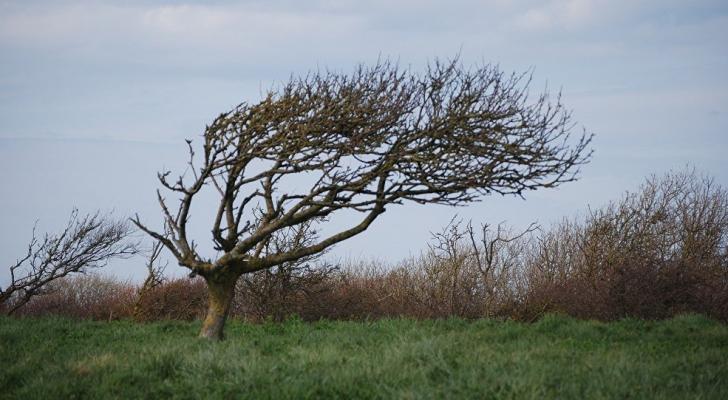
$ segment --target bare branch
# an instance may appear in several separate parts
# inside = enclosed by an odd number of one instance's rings
[[[83,273],[88,270],[103,267],[111,258],[125,258],[137,253],[137,244],[126,240],[132,231],[128,224],[111,220],[99,213],[82,216],[74,208],[63,232],[55,235],[46,233],[42,238],[37,238],[35,226],[26,255],[10,267],[11,281],[8,287],[0,291],[0,305],[4,306],[8,314],[13,313],[29,301],[33,296],[46,293],[49,283],[70,274]]]

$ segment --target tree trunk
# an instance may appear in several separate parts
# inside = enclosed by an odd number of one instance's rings
[[[223,340],[223,330],[234,295],[234,290],[238,276],[226,274],[206,278],[208,289],[208,310],[198,337],[214,340]]]

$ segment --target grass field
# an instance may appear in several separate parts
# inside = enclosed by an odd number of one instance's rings
[[[387,320],[372,322],[332,322],[304,323],[300,321],[254,325],[234,321],[228,324],[226,342],[212,343],[195,339],[198,323],[172,322],[137,324],[129,322],[80,322],[63,319],[0,319],[0,398],[34,399],[65,398],[429,398],[565,398],[584,399],[613,398],[701,398],[728,399],[728,327],[700,316],[685,316],[662,322],[626,320],[609,324],[549,316],[534,324],[485,320],[471,322],[453,319],[437,321]]]

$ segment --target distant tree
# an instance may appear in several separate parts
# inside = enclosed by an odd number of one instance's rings
[[[31,300],[33,296],[47,293],[50,289],[49,283],[72,274],[81,273],[104,266],[112,258],[127,257],[137,253],[136,244],[127,240],[133,229],[128,223],[112,220],[98,213],[82,216],[74,209],[63,231],[59,234],[46,234],[41,238],[36,236],[35,227],[25,256],[10,267],[10,285],[4,289],[0,288],[0,309],[7,314],[12,314]]]
[[[389,206],[410,201],[422,204],[459,205],[479,200],[484,194],[523,195],[524,191],[555,186],[576,179],[578,166],[588,161],[591,136],[582,132],[573,137],[574,125],[559,96],[552,98],[546,92],[533,99],[528,99],[529,76],[504,73],[491,64],[467,69],[457,60],[447,62],[434,62],[420,75],[384,60],[371,67],[360,66],[350,75],[327,71],[311,73],[301,78],[292,78],[280,88],[271,90],[256,104],[243,103],[216,118],[205,130],[200,158],[188,139],[189,159],[188,174],[171,180],[169,170],[158,174],[162,187],[178,196],[179,205],[174,212],[159,190],[158,197],[166,227],[160,234],[135,218],[134,224],[160,242],[175,256],[179,264],[204,277],[209,288],[209,308],[199,336],[220,340],[237,281],[242,274],[263,270],[313,255],[366,230]],[[215,187],[219,201],[211,227],[212,239],[219,254],[214,258],[201,256],[187,232],[193,201],[207,184]],[[342,230],[297,247],[285,248],[270,245],[279,232],[304,224],[321,224],[348,211],[361,213],[361,219]]]
[[[147,276],[139,289],[137,293],[138,297],[134,305],[132,316],[137,321],[142,321],[144,318],[143,302],[147,298],[151,291],[163,284],[165,281],[164,272],[168,264],[166,261],[163,265],[159,261],[163,248],[162,242],[155,241],[149,253],[146,266],[147,270]]]

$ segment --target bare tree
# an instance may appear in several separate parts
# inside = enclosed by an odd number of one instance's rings
[[[463,317],[484,316],[492,315],[497,309],[496,305],[512,299],[513,293],[520,289],[517,277],[524,268],[527,246],[538,226],[533,222],[523,231],[517,232],[507,227],[503,221],[494,228],[488,224],[481,224],[479,230],[473,227],[472,220],[466,223],[456,215],[442,231],[433,233],[426,255],[421,261],[429,289],[423,290],[433,303],[433,308],[440,308],[440,315],[455,315]]]
[[[128,223],[111,220],[97,212],[91,215],[79,216],[78,210],[74,209],[63,231],[59,234],[46,234],[41,238],[37,238],[35,228],[25,256],[10,267],[11,283],[4,289],[0,289],[0,304],[7,314],[11,314],[27,303],[33,296],[46,293],[50,290],[48,284],[58,279],[74,273],[83,273],[88,270],[105,266],[109,259],[127,257],[136,253],[136,244],[126,240],[132,231]]]
[[[169,262],[162,264],[159,261],[163,248],[162,242],[156,241],[150,251],[147,261],[147,277],[138,291],[138,296],[134,306],[133,315],[134,319],[138,321],[143,320],[143,303],[148,294],[154,289],[165,282],[164,272]]]
[[[189,157],[188,174],[171,180],[169,170],[158,174],[162,186],[180,200],[175,211],[159,190],[158,197],[167,232],[152,229],[135,217],[134,224],[162,243],[177,259],[179,264],[204,277],[209,289],[209,309],[199,336],[220,339],[237,280],[242,274],[263,270],[316,254],[367,229],[391,205],[410,201],[422,204],[463,205],[491,193],[522,196],[525,191],[554,186],[576,179],[579,166],[588,160],[590,136],[582,132],[574,136],[570,114],[559,100],[544,93],[532,100],[528,95],[530,78],[526,75],[508,75],[489,65],[466,68],[457,61],[433,63],[420,75],[384,60],[371,67],[359,66],[351,75],[328,71],[311,73],[271,90],[256,104],[244,103],[216,118],[205,130],[200,158],[188,139]],[[362,213],[361,219],[347,228],[305,246],[278,252],[268,245],[277,232],[311,222],[319,224],[346,211]],[[212,239],[220,255],[213,258],[202,256],[188,233],[188,224],[194,199],[208,183],[216,189],[220,200],[211,228]]]
[[[518,289],[519,283],[516,277],[523,271],[527,252],[527,247],[535,232],[539,231],[540,227],[534,222],[520,232],[515,232],[507,228],[502,221],[494,229],[488,224],[481,224],[479,236],[470,222],[465,229],[469,237],[473,256],[485,288],[487,303],[485,309],[490,310],[492,300],[503,296],[502,292],[499,297],[498,291],[505,292],[512,292]]]

